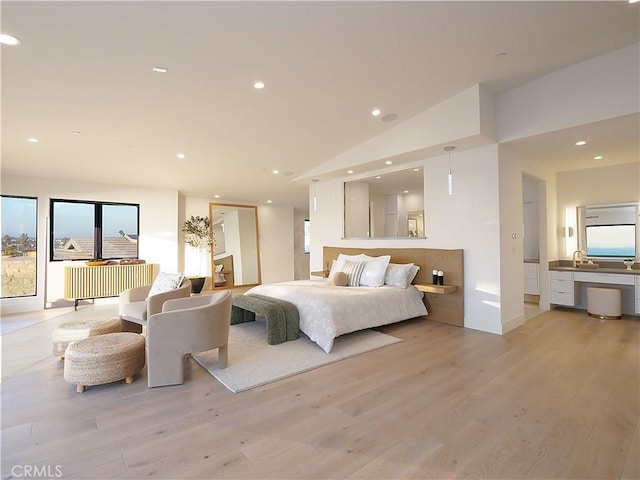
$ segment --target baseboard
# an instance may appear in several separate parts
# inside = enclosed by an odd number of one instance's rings
[[[497,324],[494,322],[490,322],[482,319],[472,318],[465,316],[464,323],[464,327],[489,333],[501,335],[503,333],[501,324]]]

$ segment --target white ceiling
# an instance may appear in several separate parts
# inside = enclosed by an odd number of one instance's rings
[[[2,31],[20,37],[22,45],[2,48],[2,173],[8,173],[177,189],[185,194],[228,201],[289,203],[306,208],[308,184],[291,180],[474,84],[484,83],[496,94],[568,65],[638,42],[640,9],[625,2],[210,2],[56,2],[2,1],[1,12]],[[560,165],[563,158],[584,168],[585,159],[564,145],[580,132],[565,131],[513,143],[524,154],[552,158]],[[606,132],[607,148],[623,149],[621,134],[637,146],[638,117],[631,116],[614,127],[594,125],[591,134]],[[398,116],[394,122],[384,122],[369,113],[375,107]],[[266,88],[258,91],[251,86],[257,79],[266,82]],[[168,67],[166,75],[152,72],[153,66]],[[37,145],[26,142],[28,137],[38,137]],[[180,151],[188,156],[182,161],[175,157]]]

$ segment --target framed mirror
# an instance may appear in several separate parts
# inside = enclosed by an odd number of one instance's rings
[[[237,286],[253,286],[261,283],[260,260],[259,255],[257,206],[218,203],[210,202],[209,207],[213,244],[211,259],[212,282],[213,288],[229,288]]]
[[[424,203],[424,185],[423,170],[420,166],[410,169],[377,175],[373,177],[350,181],[344,183],[344,238],[425,238]]]

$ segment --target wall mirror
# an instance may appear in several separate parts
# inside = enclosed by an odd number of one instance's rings
[[[261,283],[261,278],[259,252],[257,210],[256,206],[216,203],[210,202],[209,207],[213,244],[211,259],[212,265],[212,283],[214,288],[228,288],[236,286],[249,286]]]
[[[423,168],[417,167],[411,169],[377,175],[373,177],[350,181],[344,183],[344,238],[425,238],[424,203],[424,187]]]

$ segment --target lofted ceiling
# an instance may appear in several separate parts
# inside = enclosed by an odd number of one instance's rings
[[[640,9],[625,2],[313,2],[113,1],[109,2],[3,1],[1,7],[2,31],[20,38],[20,46],[2,48],[2,173],[175,189],[187,195],[226,201],[291,204],[306,209],[308,181],[292,181],[325,162],[479,82],[497,94],[568,65],[638,42]],[[516,142],[511,146],[522,153],[557,162],[559,168],[584,168],[585,159],[568,146],[581,131],[565,131]],[[603,124],[584,127],[608,142],[609,147],[637,154],[637,116],[619,120],[618,128]],[[267,85],[259,91],[252,86],[258,79]],[[371,116],[372,108],[381,108],[381,116]],[[153,72],[155,66],[168,68],[166,73]],[[26,142],[32,136],[40,142]]]

